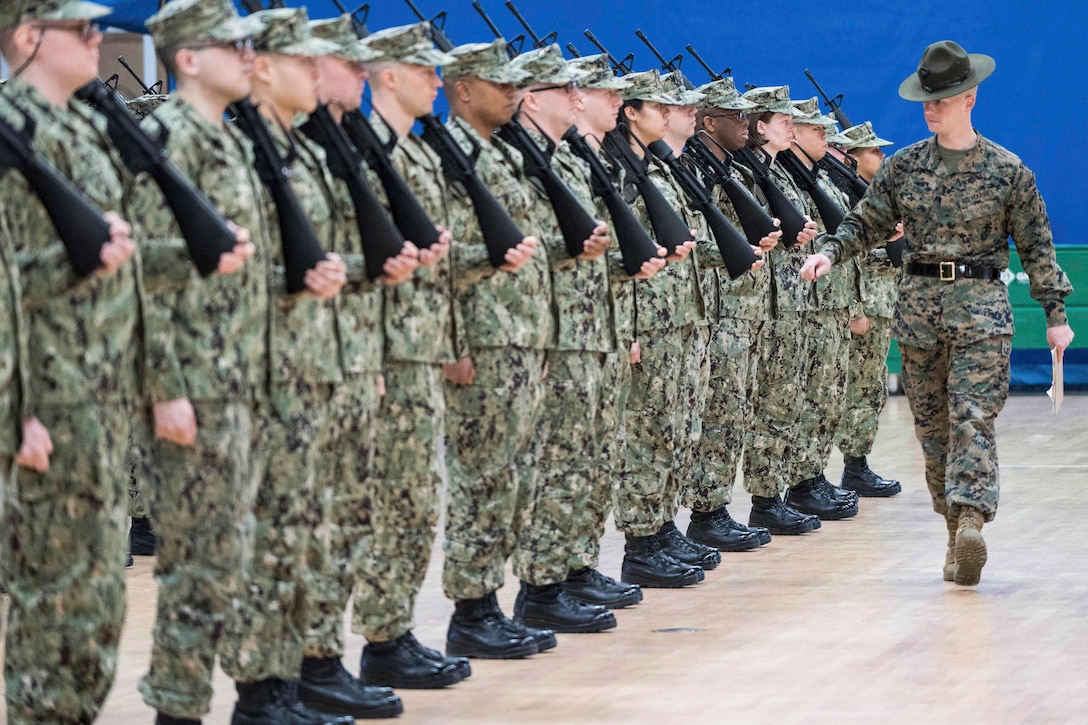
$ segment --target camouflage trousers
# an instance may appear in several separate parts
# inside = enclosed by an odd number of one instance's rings
[[[321,528],[324,509],[317,486],[318,458],[330,433],[330,408],[332,385],[298,381],[285,385],[273,385],[268,401],[259,414],[258,445],[255,452],[261,474],[254,504],[255,529],[252,566],[241,586],[238,606],[228,621],[219,649],[222,669],[237,682],[253,682],[271,678],[297,680],[303,656],[303,638],[309,627],[311,602],[315,583],[310,559],[315,549],[313,536],[328,535]]]
[[[401,636],[412,629],[414,608],[431,556],[439,513],[441,475],[437,447],[444,431],[446,412],[441,365],[406,362],[388,362],[385,369],[386,393],[376,420],[376,438],[369,490],[373,497],[373,535],[366,549],[353,610],[353,630],[366,636],[369,641],[382,642]]]
[[[625,414],[627,441],[625,464],[620,474],[616,495],[614,515],[617,530],[637,536],[650,536],[660,529],[676,495],[674,473],[677,462],[677,447],[683,445],[686,421],[679,402],[687,381],[684,367],[691,358],[694,328],[690,325],[669,330],[655,330],[640,336],[641,362],[632,365],[631,389]]]
[[[517,466],[530,463],[523,458],[540,414],[543,396],[543,376],[546,354],[541,350],[510,347],[475,349],[472,358],[476,373],[472,385],[445,384],[447,411],[446,460],[449,479],[444,550],[443,588],[447,597],[453,600],[479,599],[503,586],[505,560],[514,552],[519,478]],[[533,485],[531,477],[521,485]]]
[[[801,403],[806,390],[806,339],[804,335],[804,312],[781,311],[776,319],[764,323],[762,331],[761,353],[757,363],[756,395],[753,399],[752,423],[745,437],[745,450],[743,458],[743,479],[745,488],[752,496],[775,497],[789,484],[799,483],[786,475],[797,466],[788,457],[791,453],[797,457],[798,447],[795,443],[802,411]]]
[[[619,473],[622,467],[626,448],[625,435],[625,412],[631,384],[631,367],[629,351],[625,345],[620,351],[604,355],[601,371],[601,395],[592,438],[597,442],[596,463],[589,472],[589,488],[583,502],[575,506],[573,530],[575,534],[567,565],[567,569],[597,568],[599,562],[600,540],[605,532],[605,523],[612,510]]]
[[[708,355],[710,374],[709,389],[703,414],[703,434],[693,453],[692,474],[688,485],[681,492],[681,503],[694,511],[709,512],[731,503],[734,483],[742,456],[745,436],[752,422],[755,387],[761,344],[762,321],[734,318],[721,318],[712,329]]]
[[[803,410],[794,440],[796,453],[788,456],[795,466],[787,483],[793,485],[822,474],[828,462],[839,422],[845,411],[846,389],[850,359],[849,327],[850,313],[848,308],[836,310],[819,310],[806,313],[804,325],[806,348],[802,356],[807,366]]]
[[[352,376],[334,390],[330,408],[330,431],[323,449],[319,452],[317,490],[321,494],[317,500],[324,509],[321,516],[327,535],[313,537],[310,564],[314,585],[310,593],[309,625],[304,642],[304,657],[324,658],[341,657],[344,652],[343,616],[356,583],[363,578],[362,567],[373,538],[374,480],[370,475],[375,433],[375,420],[380,402],[377,373]]]
[[[576,552],[578,543],[577,512],[586,509],[599,457],[596,435],[603,379],[604,353],[580,351],[550,351],[547,356],[548,374],[543,382],[544,392],[540,414],[530,443],[529,460],[535,462],[535,470],[519,470],[520,477],[517,506],[520,524],[512,560],[514,573],[522,580],[535,586],[564,582],[569,571],[569,562]],[[525,474],[535,476],[535,484],[524,486]]]
[[[55,448],[46,474],[23,468],[10,485],[3,531],[9,558],[6,584],[10,600],[5,655],[5,680],[9,723],[90,723],[96,717],[113,681],[125,608],[125,580],[127,509],[125,458],[133,409],[125,405],[96,403],[92,405],[40,408],[36,415],[49,431]]]
[[[153,462],[154,426],[151,409],[140,409],[133,422],[129,439],[127,456],[130,476],[128,488],[128,515],[133,518],[149,518],[148,489],[157,484],[157,476]]]
[[[703,415],[710,384],[710,373],[709,344],[711,333],[708,325],[694,325],[686,358],[681,371],[680,397],[677,402],[678,406],[680,436],[677,443],[673,469],[666,487],[665,508],[663,513],[665,522],[673,520],[677,514],[682,493],[691,486],[696,462],[695,454],[703,437]]]
[[[958,519],[960,509],[965,506],[980,510],[988,522],[996,515],[999,496],[999,475],[994,422],[1007,400],[1010,372],[1011,337],[1003,334],[960,345],[941,339],[933,350],[901,344],[903,384],[914,419],[916,437],[920,441],[926,466],[926,479],[935,512]]]
[[[148,510],[157,538],[155,573],[158,595],[150,669],[139,685],[146,705],[177,718],[198,719],[209,711],[216,652],[232,608],[239,606],[238,591],[251,562],[253,529],[252,507],[261,471],[255,467],[254,443],[256,410],[253,402],[219,401],[192,401],[198,425],[197,438],[192,448],[155,440],[151,460],[142,464]],[[153,479],[145,477],[152,467]]]
[[[848,380],[846,391],[845,413],[839,424],[834,442],[844,455],[856,457],[866,456],[871,452],[878,428],[880,414],[886,404],[888,396],[888,371],[886,363],[891,341],[891,320],[883,317],[868,316],[869,328],[865,335],[850,335]]]
[[[16,469],[13,456],[0,455],[0,526],[5,521],[4,517],[7,506],[7,502],[14,490],[14,485]],[[7,541],[0,536],[0,585],[0,591],[3,591],[7,576],[8,558],[8,548]]]

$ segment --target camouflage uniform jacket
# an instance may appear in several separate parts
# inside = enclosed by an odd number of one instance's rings
[[[142,297],[139,252],[116,272],[103,278],[92,275],[79,280],[74,273],[44,207],[19,173],[10,169],[0,177],[1,212],[12,237],[15,263],[20,281],[28,354],[25,362],[24,415],[34,417],[39,407],[96,404],[130,404],[138,397],[137,358]],[[78,102],[56,109],[34,88],[17,78],[6,83],[0,94],[35,124],[34,143],[39,153],[80,188],[103,211],[116,211],[123,219],[132,220],[122,200],[131,181],[109,144],[104,121]],[[16,130],[24,126],[22,114],[5,114]]]
[[[666,170],[678,201],[683,206],[686,219],[690,220],[690,226],[696,231],[700,293],[704,302],[705,314],[698,324],[708,324],[710,320],[717,320],[720,314],[719,283],[719,271],[728,279],[728,275],[724,268],[725,263],[715,239],[710,230],[708,221],[702,213],[692,210],[689,204],[689,198],[670,171]],[[697,180],[701,178],[698,168],[684,156],[677,156],[681,164],[686,165]]]
[[[459,324],[454,302],[455,265],[459,262],[451,244],[451,254],[440,261],[435,267],[420,267],[410,280],[398,285],[386,287],[384,291],[386,356],[390,360],[432,363],[454,362]],[[450,213],[447,190],[438,155],[414,134],[396,140],[392,153],[392,160],[411,191],[415,194],[434,223],[446,228],[450,228]],[[371,122],[383,143],[390,138],[390,131],[376,114],[371,114]],[[486,255],[467,266],[478,269],[486,263]]]
[[[864,315],[888,318],[892,318],[897,297],[897,286],[903,270],[894,266],[889,258],[885,249],[881,247],[870,251],[861,258],[861,282],[862,310]]]
[[[554,304],[547,250],[541,242],[534,255],[515,273],[500,270],[470,283],[458,276],[456,291],[466,326],[461,342],[468,348],[460,353],[469,355],[472,348],[513,346],[535,349],[555,348],[556,328]],[[521,154],[496,137],[485,140],[466,122],[454,116],[445,125],[467,155],[473,152],[473,142],[481,148],[475,167],[479,176],[525,235],[538,234],[544,223],[532,196],[533,192],[524,176]],[[451,226],[474,259],[483,247],[482,237],[471,200],[459,185],[449,186]]]
[[[552,265],[552,278],[553,292],[558,313],[558,349],[609,352],[615,349],[614,334],[611,311],[607,253],[593,260],[574,259],[563,265]],[[567,184],[583,206],[597,218],[592,195],[588,166],[572,152],[566,142],[560,142],[551,158],[552,166],[560,178]],[[543,138],[537,131],[529,131],[534,138]]]
[[[280,384],[303,380],[313,383],[342,383],[342,366],[337,336],[335,300],[320,300],[303,293],[287,295],[282,245],[275,244],[271,255],[270,288],[272,293],[269,348],[271,383]],[[295,132],[292,138],[300,153],[291,163],[291,186],[312,226],[323,249],[327,252],[338,247],[336,236],[344,224],[343,211],[337,203],[332,178],[325,165],[324,151],[312,141]],[[290,148],[282,128],[266,121],[280,153],[284,156]],[[269,224],[276,224],[274,217],[269,217]]]
[[[704,321],[706,312],[699,282],[698,268],[696,260],[697,252],[693,252],[682,262],[669,264],[650,279],[635,285],[635,317],[636,333],[640,334],[650,330],[668,330]],[[675,188],[670,174],[660,164],[652,163],[648,167],[651,179],[669,202],[681,215],[689,227],[695,227],[693,216],[680,201],[679,190]],[[639,198],[634,205],[636,217],[649,229],[650,225],[644,202]]]
[[[766,262],[757,272],[747,272],[735,280],[731,280],[725,270],[718,269],[718,309],[720,317],[753,320],[761,320],[768,319],[770,315],[771,275],[771,266]],[[716,202],[730,220],[741,229],[740,220],[728,196],[720,185],[714,189]],[[738,164],[730,166],[730,173],[745,189],[750,191],[755,188],[755,180],[750,171]],[[758,199],[768,212],[766,202],[761,195],[757,196],[753,194],[753,198]],[[770,251],[764,254],[769,259]]]
[[[979,135],[975,144],[953,170],[943,166],[934,136],[900,150],[882,165],[864,198],[847,216],[834,237],[829,237],[820,251],[834,261],[883,245],[901,219],[907,239],[903,262],[936,263],[948,260],[1005,269],[1009,260],[1008,239],[1011,235],[1030,282],[1030,295],[1043,306],[1049,327],[1067,324],[1064,299],[1073,289],[1057,263],[1049,220],[1032,172],[1012,153]],[[964,345],[989,336],[1013,334],[1013,317],[1006,286],[999,280],[960,279],[953,282],[905,274],[900,284],[894,335],[901,343],[924,348],[934,347],[942,333]]]
[[[176,221],[155,183],[145,174],[138,179],[140,186],[134,196],[134,209],[145,230],[144,273],[148,302],[145,337],[145,362],[148,394],[153,404],[185,397],[195,400],[249,400],[267,386],[268,287],[267,267],[272,245],[268,227],[268,203],[256,171],[249,139],[229,124],[219,129],[205,119],[187,102],[174,95],[142,123],[152,136],[163,126],[167,131],[166,146],[173,164],[202,191],[227,220],[247,229],[257,252],[238,274],[201,277],[193,266]]]
[[[635,317],[634,310],[635,288],[641,281],[627,275],[614,224],[613,224],[612,241],[606,255],[608,259],[608,270],[611,290],[612,322],[617,348],[627,350],[635,339]],[[616,180],[619,189],[624,189],[622,165],[612,159],[607,153],[597,149],[597,153],[603,164]],[[594,197],[596,218],[608,220],[610,216],[606,205],[601,197]],[[624,195],[625,199],[632,198]]]
[[[19,448],[22,413],[21,387],[25,374],[21,364],[26,358],[26,342],[21,310],[18,275],[14,265],[10,234],[4,219],[0,216],[0,458],[13,457]]]
[[[769,260],[772,270],[772,303],[775,314],[781,311],[799,312],[815,309],[815,303],[812,283],[802,280],[800,276],[800,270],[806,258],[813,250],[813,243],[802,245],[795,245],[787,250],[781,243],[770,251]],[[798,188],[790,175],[777,163],[772,163],[769,168],[769,174],[774,182],[801,213],[814,220],[818,219],[818,213],[810,198]]]
[[[861,292],[860,287],[860,266],[855,258],[848,263],[834,267],[832,272],[820,278],[816,283],[816,300],[817,310],[837,310],[845,308],[853,308],[856,317],[860,315]],[[816,183],[845,211],[850,209],[848,197],[834,185],[826,171],[818,169]],[[822,219],[814,215],[821,233],[826,233],[826,228]],[[813,245],[818,248],[822,240],[816,240]]]

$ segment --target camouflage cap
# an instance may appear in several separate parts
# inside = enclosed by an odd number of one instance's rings
[[[690,105],[695,105],[702,101],[705,96],[699,91],[688,89],[685,84],[683,75],[678,71],[674,71],[662,76],[662,84],[671,97],[675,100],[669,105],[687,106]]]
[[[639,100],[657,102],[669,105],[676,105],[676,99],[672,97],[663,85],[658,71],[654,69],[649,71],[627,74],[622,78],[630,84],[627,89],[621,91],[621,96],[625,101],[634,100]]]
[[[186,42],[233,41],[253,36],[263,28],[264,22],[257,16],[240,17],[230,0],[171,0],[144,22],[158,48],[176,47]]]
[[[815,96],[804,101],[794,101],[792,104],[796,112],[794,119],[794,124],[813,125],[820,125],[825,127],[829,131],[834,128],[837,132],[837,121],[832,117],[821,114],[818,100]]]
[[[746,111],[756,108],[756,104],[744,99],[736,88],[732,77],[725,77],[700,86],[697,90],[705,95],[704,99],[698,104],[701,109],[717,108],[727,110]]]
[[[254,37],[254,46],[258,53],[311,57],[330,55],[338,51],[339,47],[334,43],[314,37],[311,32],[306,8],[276,8],[253,13],[251,17],[256,17],[264,20],[264,26]]]
[[[567,61],[568,66],[574,74],[580,87],[590,89],[608,89],[620,91],[627,89],[631,84],[625,79],[615,75],[607,58],[602,54],[583,56]]]
[[[520,83],[529,78],[528,73],[513,67],[507,54],[505,40],[497,39],[489,43],[471,43],[455,47],[449,54],[451,60],[444,65],[443,74],[445,78],[456,78],[473,77],[497,83]]]
[[[512,66],[526,73],[527,77],[525,85],[550,84],[564,84],[576,81],[576,76],[567,65],[558,44],[550,45],[520,54],[512,62]]]
[[[743,94],[742,98],[757,105],[752,110],[757,113],[769,112],[786,114],[797,117],[798,111],[792,106],[789,96],[789,87],[784,85],[773,87],[759,87],[749,90]]]
[[[869,148],[889,146],[893,143],[878,137],[875,133],[870,122],[866,121],[862,124],[851,127],[838,134],[837,140],[845,149],[850,150],[861,148]]]
[[[359,39],[354,30],[351,15],[345,14],[338,17],[324,20],[310,21],[310,30],[314,37],[336,44],[340,50],[329,54],[347,61],[360,62],[368,62],[377,60],[382,57],[380,52],[368,46]]]
[[[422,22],[414,24],[387,28],[370,35],[363,41],[368,47],[383,54],[385,59],[409,64],[433,67],[444,66],[452,62],[452,56],[435,48],[431,35],[430,23]]]
[[[96,3],[77,0],[5,0],[0,3],[0,28],[13,27],[32,20],[60,21],[94,19],[105,16],[113,12],[112,8]]]

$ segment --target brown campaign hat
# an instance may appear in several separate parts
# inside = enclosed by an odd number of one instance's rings
[[[987,55],[975,53],[969,54],[954,41],[944,40],[932,44],[926,48],[916,72],[904,80],[899,88],[899,95],[906,100],[920,102],[938,100],[960,94],[977,86],[993,72],[996,64],[994,59]]]

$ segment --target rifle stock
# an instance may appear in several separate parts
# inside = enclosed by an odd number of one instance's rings
[[[759,241],[771,233],[778,230],[773,219],[754,198],[730,173],[728,164],[721,160],[698,138],[694,136],[685,145],[685,155],[693,161],[714,184],[722,187],[735,211],[748,240],[754,246],[758,246]]]
[[[789,249],[796,244],[797,235],[803,231],[806,222],[803,216],[770,177],[767,168],[750,148],[740,148],[735,153],[735,159],[751,170],[757,183],[767,200],[773,216],[779,219],[783,233],[782,242],[784,248]]]
[[[810,195],[813,201],[828,233],[833,235],[844,218],[845,212],[836,201],[831,198],[823,188],[819,185],[816,168],[809,170],[791,148],[778,153],[777,159],[794,179],[800,188]]]
[[[127,167],[134,173],[147,172],[160,189],[176,220],[192,260],[199,273],[205,277],[213,273],[218,267],[220,256],[232,250],[236,242],[235,234],[220,213],[189,179],[183,176],[169,160],[161,140],[152,139],[129,113],[115,92],[99,80],[95,80],[78,90],[75,95],[90,104],[106,117],[108,134]]]
[[[42,203],[59,236],[77,276],[86,277],[101,265],[101,249],[110,238],[109,225],[102,213],[75,184],[35,153],[32,143],[33,127],[29,117],[21,134],[0,118],[0,169],[14,168],[20,171]]]

